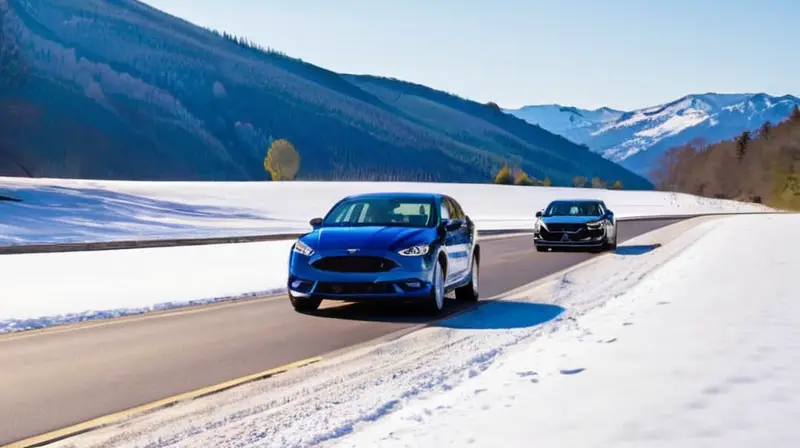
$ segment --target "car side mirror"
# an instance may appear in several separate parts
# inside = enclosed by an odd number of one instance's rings
[[[606,210],[605,215],[606,218],[609,219],[613,218],[613,211],[610,210]]]
[[[440,232],[444,233],[454,231],[460,228],[463,224],[462,220],[455,219],[453,220],[445,220],[441,222],[439,228]]]
[[[323,222],[322,218],[312,218],[309,223],[312,227],[312,228],[316,229],[322,226],[322,222]]]
[[[447,222],[446,227],[445,227],[447,231],[453,231],[457,230],[463,226],[464,225],[464,221],[459,219],[455,219]]]
[[[537,211],[535,215],[536,218],[541,218],[543,215],[542,211]]]

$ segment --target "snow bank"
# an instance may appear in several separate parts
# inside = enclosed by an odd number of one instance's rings
[[[771,211],[763,206],[682,194],[648,191],[618,191],[587,189],[503,186],[499,185],[368,182],[135,182],[7,178],[0,177],[0,192],[24,202],[0,202],[0,244],[55,243],[138,239],[210,237],[302,232],[309,229],[308,222],[311,218],[324,215],[336,201],[350,194],[379,191],[431,191],[449,194],[459,200],[480,229],[530,228],[536,212],[552,200],[567,197],[600,198],[620,217],[737,212]]]
[[[800,265],[800,240],[786,240],[784,229],[800,227],[800,216],[750,217],[728,218],[697,229],[707,233],[701,240],[597,311],[583,316],[580,307],[571,309],[575,321],[499,360],[489,371],[457,388],[426,401],[407,402],[402,410],[342,442],[341,446],[432,446],[473,444],[479,446],[520,446],[533,439],[538,445],[567,447],[652,446],[784,446],[800,437],[796,422],[800,412],[800,359],[797,342],[800,338],[800,302],[793,286],[788,281]],[[577,303],[592,299],[575,285],[569,285],[560,300]],[[743,239],[739,236],[758,233],[763,239]],[[657,254],[631,257],[654,259]]]
[[[87,320],[135,314],[156,310],[264,295],[284,291],[290,246],[294,241],[279,241],[220,245],[86,252],[7,255],[0,256],[0,333],[38,328]]]
[[[800,430],[794,422],[800,414],[798,341],[800,337],[800,303],[787,281],[800,263],[800,243],[785,239],[785,229],[800,227],[800,218],[794,215],[746,216],[679,223],[626,242],[620,250],[553,278],[539,286],[399,338],[265,380],[64,441],[55,446],[164,446],[169,445],[304,446],[529,446],[533,440],[540,446],[742,446],[777,443],[798,438]],[[762,240],[742,239],[739,235],[758,232]]]

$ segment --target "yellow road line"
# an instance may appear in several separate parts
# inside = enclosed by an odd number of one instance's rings
[[[180,402],[191,400],[214,394],[251,382],[271,377],[289,370],[301,367],[321,361],[323,357],[312,357],[258,373],[177,395],[119,412],[103,416],[78,424],[26,439],[6,445],[6,448],[25,448],[41,446],[52,443],[106,426],[124,421],[137,416],[174,405]]]

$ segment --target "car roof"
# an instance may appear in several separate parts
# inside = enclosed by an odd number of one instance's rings
[[[372,192],[370,193],[365,193],[350,195],[343,199],[377,198],[390,198],[413,199],[433,199],[444,196],[441,194],[436,193],[414,192]]]
[[[597,199],[574,198],[569,198],[567,199],[560,199],[551,201],[551,204],[556,203],[562,203],[567,202],[565,203],[578,202],[586,202],[603,204],[604,202],[603,200]]]

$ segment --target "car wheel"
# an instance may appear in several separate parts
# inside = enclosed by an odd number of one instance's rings
[[[316,298],[298,297],[293,296],[291,293],[289,295],[290,301],[295,310],[299,312],[309,312],[314,311],[318,309],[323,299]]]
[[[456,289],[456,299],[460,301],[475,302],[479,300],[479,273],[480,269],[477,255],[473,255],[472,267],[470,275],[470,282],[464,286]]]
[[[616,231],[615,234],[613,242],[609,241],[608,240],[608,239],[605,240],[603,246],[603,250],[610,251],[615,251],[617,247],[617,241]]]
[[[547,251],[547,247],[540,246],[536,246],[536,250],[539,252],[545,252]]]
[[[434,267],[434,270],[430,297],[427,304],[430,311],[434,313],[437,313],[443,310],[444,306],[445,292],[444,270],[441,262],[438,260]]]
[[[609,244],[608,248],[610,249],[608,250],[615,251],[617,248],[617,237],[615,232],[615,236],[613,242]]]

